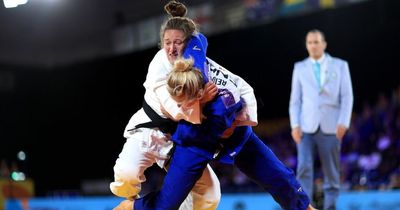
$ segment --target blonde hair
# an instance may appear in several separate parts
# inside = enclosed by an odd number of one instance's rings
[[[186,100],[197,99],[201,98],[203,94],[204,81],[200,70],[193,66],[193,59],[188,59],[178,58],[175,62],[172,70],[168,76],[167,83],[167,89],[171,96],[176,97],[184,97]]]
[[[166,30],[180,30],[184,33],[185,39],[184,41],[187,42],[192,34],[197,33],[198,31],[197,26],[193,20],[187,17],[185,17],[187,13],[187,9],[185,5],[184,4],[174,0],[173,0],[169,2],[164,6],[164,9],[170,17],[168,19],[161,27],[160,30],[160,39],[161,41],[160,46],[164,45],[163,44],[163,40],[164,36]]]

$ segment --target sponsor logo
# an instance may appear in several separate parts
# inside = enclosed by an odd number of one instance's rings
[[[194,50],[201,51],[201,50],[196,44],[192,49]]]

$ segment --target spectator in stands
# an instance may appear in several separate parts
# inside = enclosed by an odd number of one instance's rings
[[[396,190],[400,189],[400,167],[399,169],[390,175],[390,182],[388,188],[391,189],[398,189]]]
[[[0,178],[8,178],[6,179],[10,178],[10,170],[7,163],[6,159],[1,159],[0,164]]]

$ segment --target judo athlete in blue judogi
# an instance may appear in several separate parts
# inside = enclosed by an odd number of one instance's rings
[[[246,105],[237,95],[235,80],[231,80],[233,74],[206,57],[207,39],[201,34],[195,34],[189,42],[184,53],[184,58],[192,58],[194,62],[193,66],[202,72],[204,83],[209,79],[220,81],[218,87],[219,91],[215,99],[204,106],[201,113],[207,117],[199,124],[194,124],[183,120],[179,121],[177,128],[172,138],[176,145],[167,175],[160,190],[146,195],[134,201],[134,210],[176,210],[186,197],[202,173],[207,164],[214,159],[224,163],[233,164],[251,179],[272,195],[274,199],[283,209],[292,210],[298,210],[313,209],[309,205],[310,201],[295,178],[293,171],[285,166],[274,154],[257,136],[253,131],[250,124],[242,123],[238,119]],[[230,136],[223,138],[230,129],[234,132]]]

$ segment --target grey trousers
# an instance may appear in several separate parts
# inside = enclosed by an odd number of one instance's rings
[[[297,146],[298,155],[297,178],[311,200],[313,198],[314,176],[314,162],[317,152],[319,156],[323,174],[323,179],[324,205],[323,210],[335,210],[337,199],[339,195],[340,181],[340,152],[341,142],[336,137],[336,135],[328,134],[324,134],[319,128],[317,132],[312,134],[308,133],[304,133],[301,141]]]

